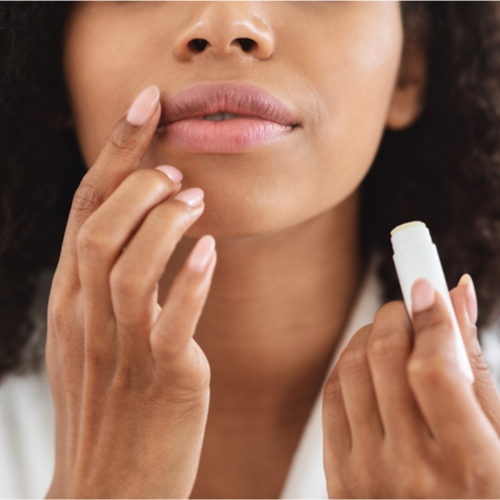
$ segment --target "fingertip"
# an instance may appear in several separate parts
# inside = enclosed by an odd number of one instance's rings
[[[458,285],[464,287],[466,291],[466,310],[471,324],[475,325],[477,321],[478,309],[477,298],[472,278],[467,272],[461,278]]]
[[[435,290],[432,286],[428,280],[422,278],[415,281],[411,290],[412,304],[413,313],[418,313],[425,310],[430,309],[434,305],[435,301]]]
[[[207,270],[213,253],[215,250],[215,239],[210,235],[206,235],[199,239],[188,258],[187,263],[188,268],[194,271],[201,273]]]
[[[178,169],[170,165],[160,165],[162,166],[155,167],[155,169],[161,171],[175,183],[179,183],[183,180],[183,176],[182,172]]]
[[[126,119],[130,124],[140,126],[146,124],[154,114],[158,107],[160,92],[159,88],[155,85],[150,85],[144,89],[138,94],[128,112]]]
[[[203,190],[197,187],[189,188],[182,191],[177,194],[173,199],[180,201],[188,205],[188,206],[195,207],[201,204],[204,198],[204,194]]]

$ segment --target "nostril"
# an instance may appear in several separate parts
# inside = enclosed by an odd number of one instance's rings
[[[188,44],[189,49],[193,52],[198,53],[203,52],[209,43],[208,40],[200,38],[193,38]],[[255,41],[249,38],[236,38],[233,43],[237,42],[241,48],[245,52],[249,52],[257,45]]]
[[[237,40],[239,43],[241,47],[244,52],[247,52],[251,50],[255,44],[255,41],[251,39],[247,38],[238,38]]]
[[[208,41],[204,39],[200,39],[198,38],[191,40],[188,44],[189,48],[194,51],[197,52],[202,52],[206,47],[208,43]]]

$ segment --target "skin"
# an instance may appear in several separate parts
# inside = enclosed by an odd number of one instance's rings
[[[56,470],[49,496],[270,498],[279,496],[293,454],[364,273],[360,260],[358,226],[359,186],[370,167],[385,126],[402,130],[419,116],[425,80],[425,59],[422,47],[407,47],[403,56],[403,34],[398,4],[391,2],[227,2],[77,3],[68,22],[65,39],[64,66],[72,109],[72,121],[89,171],[76,194],[50,298],[47,367],[56,407]],[[297,115],[300,126],[284,140],[239,154],[197,154],[169,146],[155,134],[161,104],[154,105],[145,124],[130,124],[125,116],[135,96],[148,85],[157,85],[164,100],[197,81],[228,81],[252,82],[280,98]],[[330,494],[348,494],[347,484],[358,481],[360,457],[354,457],[349,474],[337,464],[345,462],[347,447],[337,446],[332,422],[347,400],[325,397],[325,459]],[[350,345],[397,324],[400,331],[409,337],[402,304],[377,317],[372,328],[358,334]],[[204,271],[194,271],[186,261],[198,237],[213,234],[218,244]],[[206,200],[193,209],[173,198],[177,192],[191,187],[203,188]],[[396,495],[395,475],[386,473],[381,480],[385,489],[366,486],[361,496]],[[176,166],[183,173],[182,187],[154,168],[162,163]],[[209,41],[207,50],[194,53],[188,42],[196,37]],[[256,41],[252,51],[244,53],[234,40],[243,37]],[[408,348],[397,352],[400,372],[409,363]],[[494,386],[485,385],[484,401],[493,400]],[[443,392],[429,386],[428,392],[441,401]],[[378,415],[369,404],[362,410],[369,416]],[[370,388],[370,378],[355,383]],[[335,371],[326,387],[335,386]],[[388,465],[398,460],[395,454],[388,457]],[[488,418],[498,413],[494,404]]]
[[[500,457],[500,398],[478,342],[476,329],[477,305],[473,286],[461,281],[450,293],[475,380],[472,385],[460,370],[455,356],[453,328],[442,297],[422,278],[414,284],[412,291],[413,330],[400,300],[386,304],[377,313],[374,323],[359,330],[344,351],[324,386],[324,456],[329,498],[498,498],[500,487],[496,466]],[[417,309],[416,298],[430,292],[433,303]]]

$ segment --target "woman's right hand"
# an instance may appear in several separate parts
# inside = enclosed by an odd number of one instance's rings
[[[193,486],[197,471],[208,410],[210,370],[207,359],[192,337],[208,293],[216,260],[213,237],[207,235],[200,239],[177,276],[163,305],[158,305],[158,283],[177,242],[203,212],[202,191],[196,188],[179,193],[181,183],[172,181],[164,172],[180,173],[173,168],[163,170],[138,168],[155,132],[161,111],[156,87],[148,87],[137,97],[127,115],[118,122],[94,165],[85,176],[75,195],[49,300],[46,362],[56,413],[56,466],[48,497],[111,497],[187,498]]]

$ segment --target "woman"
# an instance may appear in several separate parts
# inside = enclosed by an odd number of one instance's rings
[[[441,299],[424,280],[413,287],[414,336],[402,302],[391,302],[354,329],[364,296],[381,306],[373,280],[376,272],[388,301],[399,296],[389,245],[389,231],[399,223],[419,218],[428,224],[439,248],[450,284],[467,271],[474,276],[479,296],[479,327],[492,322],[498,298],[498,22],[490,5],[313,2],[113,3],[4,7],[5,41],[3,111],[5,237],[2,265],[11,305],[4,335],[4,373],[19,366],[28,340],[26,309],[32,296],[34,272],[57,260],[48,307],[46,365],[55,407],[55,468],[48,497],[212,497],[267,498],[299,495],[293,485],[308,466],[302,450],[314,444],[321,404],[315,404],[332,362],[339,358],[323,392],[324,478],[330,496],[498,496],[500,489],[494,465],[500,456],[500,401],[475,336],[477,308],[471,276],[465,275],[451,294],[477,380],[473,387],[461,376],[449,345],[451,333]],[[88,169],[75,194],[61,247],[57,238],[72,180]]]

